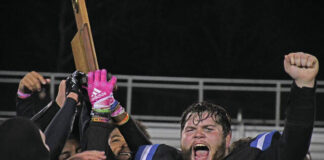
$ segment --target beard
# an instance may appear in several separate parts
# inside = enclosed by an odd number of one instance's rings
[[[216,149],[215,147],[216,152],[212,155],[212,160],[221,160],[226,156],[225,152],[226,154],[226,149],[225,138],[223,138],[221,143]],[[186,149],[184,148],[182,148],[182,156],[184,160],[191,160],[191,159],[193,152],[192,154],[192,149],[191,147]]]
[[[183,160],[190,160],[191,158],[192,153],[191,148],[187,149],[182,149],[182,154]]]
[[[119,155],[114,157],[116,158],[114,159],[121,160],[132,160],[130,159],[133,157],[129,156],[121,155],[123,156]]]
[[[226,156],[225,152],[226,154],[226,147],[225,140],[224,138],[221,144],[216,150],[215,154],[213,155],[212,160],[221,160]]]

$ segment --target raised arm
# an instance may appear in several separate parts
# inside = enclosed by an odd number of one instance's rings
[[[66,91],[67,98],[62,108],[55,116],[48,126],[45,131],[46,138],[46,142],[50,148],[51,158],[52,159],[57,159],[57,156],[60,154],[63,147],[67,138],[70,133],[76,114],[76,107],[79,101],[80,95],[81,97],[80,88],[81,90],[80,77],[81,79],[83,73],[75,71],[71,76],[67,78],[66,84],[66,88],[67,92]]]
[[[149,140],[145,136],[137,127],[133,121],[125,111],[125,110],[114,97],[113,94],[114,87],[118,79],[114,76],[107,82],[107,72],[104,68],[104,70],[98,70],[94,72],[88,72],[88,93],[90,101],[92,105],[91,122],[87,132],[88,138],[88,149],[92,149],[101,150],[107,149],[108,145],[108,137],[109,135],[115,127],[115,125],[119,126],[120,131],[126,140],[127,143],[132,152],[135,153],[140,145],[151,144]],[[102,137],[101,144],[99,141],[97,144],[98,134]],[[111,151],[109,148],[107,156],[111,158]],[[113,119],[114,124],[109,124],[110,119]],[[101,133],[95,132],[101,130]]]
[[[66,80],[62,80],[60,83],[57,95],[56,100],[51,102],[40,111],[34,115],[31,119],[32,120],[38,125],[43,132],[44,132],[46,128],[49,124],[58,111],[62,108],[66,99],[65,91],[66,85]]]
[[[39,102],[40,100],[35,98],[40,91],[41,91],[42,87],[43,86],[50,83],[50,79],[46,79],[40,74],[37,72],[33,71],[28,73],[21,79],[18,87],[16,103],[16,108],[17,116],[22,116],[30,118],[31,117],[40,110],[43,106],[39,106]]]
[[[291,76],[294,80],[291,90],[288,103],[288,107],[286,110],[286,119],[284,131],[281,138],[280,142],[283,147],[282,150],[284,154],[280,154],[281,159],[303,159],[305,156],[309,148],[313,127],[315,116],[315,78],[318,72],[319,68],[319,63],[316,57],[312,55],[299,52],[297,53],[291,53],[285,56],[284,63],[284,67],[287,74]]]

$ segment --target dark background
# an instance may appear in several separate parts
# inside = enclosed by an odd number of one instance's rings
[[[324,6],[321,1],[309,0],[255,0],[251,1],[235,0],[206,0],[202,1],[192,0],[139,0],[135,1],[125,0],[86,0],[98,60],[100,68],[106,68],[114,74],[165,76],[224,78],[275,79],[291,79],[285,73],[283,67],[283,56],[289,52],[302,51],[316,55],[320,62],[324,62],[323,46],[324,34]],[[40,0],[31,0],[27,1],[14,1],[6,2],[2,1],[0,10],[1,20],[0,70],[60,72],[71,72],[75,71],[70,43],[76,31],[71,1],[67,0],[44,1]],[[321,70],[318,76],[320,80],[324,80]],[[189,94],[188,98],[197,96]],[[275,102],[264,102],[268,104]],[[143,92],[152,93],[144,90]]]

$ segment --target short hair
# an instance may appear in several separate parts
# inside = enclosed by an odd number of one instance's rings
[[[223,129],[223,134],[224,136],[228,135],[231,131],[231,119],[227,111],[222,107],[218,105],[204,101],[203,102],[197,103],[195,103],[189,106],[183,113],[181,117],[181,122],[180,120],[181,126],[181,132],[183,131],[185,124],[190,118],[193,114],[197,114],[199,118],[198,123],[196,124],[198,124],[202,121],[210,117],[214,118],[213,119],[216,123],[221,125]],[[202,117],[202,116],[204,112],[206,112],[209,114],[205,117]]]

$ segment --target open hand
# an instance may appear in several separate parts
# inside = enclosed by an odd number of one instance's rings
[[[92,105],[93,109],[103,109],[107,110],[107,112],[113,111],[113,109],[118,103],[114,98],[113,94],[113,90],[116,83],[117,82],[117,78],[113,75],[109,81],[107,81],[107,72],[104,68],[103,70],[97,70],[94,72],[89,72],[88,75],[88,87],[87,89],[90,101]]]

